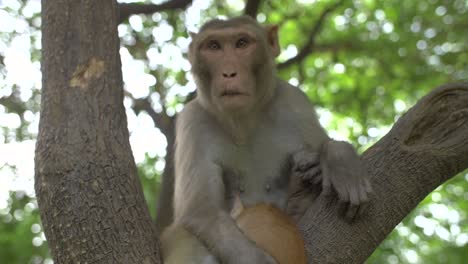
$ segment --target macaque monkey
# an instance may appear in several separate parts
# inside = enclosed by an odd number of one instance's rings
[[[247,208],[245,208],[238,197],[231,212],[231,216],[235,219],[237,225],[247,238],[255,242],[258,247],[264,250],[274,258],[278,264],[306,264],[306,255],[303,238],[292,219],[284,212],[277,208],[271,205],[263,203]],[[180,228],[172,232],[164,232],[163,239],[163,248],[165,264],[194,263],[213,264],[218,263],[214,257],[198,240],[194,239],[185,229]],[[171,237],[167,237],[168,233]]]
[[[330,139],[319,123],[312,105],[302,91],[277,78],[275,68],[275,58],[280,52],[277,26],[261,26],[254,19],[245,16],[224,20],[213,20],[203,25],[198,34],[193,34],[188,54],[197,88],[197,97],[186,106],[178,117],[176,125],[174,209],[174,222],[163,235],[163,255],[166,261],[172,256],[191,254],[182,263],[241,263],[255,263],[259,264],[278,263],[272,255],[258,245],[243,232],[229,212],[233,209],[236,193],[246,208],[265,203],[282,210],[291,211],[299,218],[306,209],[316,192],[303,192],[309,185],[320,186],[319,191],[336,193],[341,201],[348,205],[346,218],[353,218],[367,201],[371,191],[360,159],[350,144]],[[207,250],[212,258],[204,259],[193,259],[192,249]],[[290,190],[290,185],[299,190]]]

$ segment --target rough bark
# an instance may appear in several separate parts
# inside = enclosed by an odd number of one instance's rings
[[[364,153],[362,157],[370,175],[375,194],[368,212],[359,220],[350,224],[342,220],[336,212],[338,208],[331,198],[321,196],[300,222],[300,226],[304,233],[310,263],[363,263],[400,221],[429,193],[444,182],[468,167],[468,82],[441,86],[422,99],[399,120],[388,134]]]
[[[123,102],[123,90],[119,52],[119,42],[117,33],[118,13],[116,1],[74,0],[42,0],[42,64],[43,80],[41,117],[36,151],[35,186],[42,221],[51,252],[55,263],[160,263],[158,244],[154,227],[144,200],[129,142],[126,117]]]

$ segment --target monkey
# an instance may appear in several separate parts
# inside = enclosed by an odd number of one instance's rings
[[[269,253],[280,264],[306,264],[306,256],[303,239],[293,220],[284,212],[277,208],[269,204],[261,203],[248,208],[245,208],[237,195],[231,214],[240,230],[251,240],[255,242],[258,246]],[[191,236],[185,229],[177,229],[173,232],[163,232],[163,248],[165,264],[192,263],[214,264],[218,263],[211,253],[198,241]],[[178,246],[177,251],[172,250]],[[166,237],[169,233],[171,237]]]
[[[361,206],[368,203],[371,191],[366,172],[353,146],[346,142],[332,140],[321,126],[315,113],[314,107],[302,91],[277,77],[274,59],[280,54],[277,25],[262,26],[248,15],[225,20],[215,19],[204,24],[196,34],[192,33],[188,53],[192,74],[197,87],[197,95],[179,114],[176,121],[174,203],[174,221],[162,236],[164,260],[171,255],[183,255],[186,248],[208,251],[212,258],[198,260],[187,258],[185,263],[258,263],[263,264],[278,263],[273,257],[244,234],[230,214],[233,207],[236,193],[247,208],[264,203],[284,211],[290,211],[298,217],[304,213],[311,201],[306,183],[311,183],[324,193],[336,193],[340,201],[349,205],[345,217],[352,218],[359,213]],[[290,185],[297,189],[291,191]]]

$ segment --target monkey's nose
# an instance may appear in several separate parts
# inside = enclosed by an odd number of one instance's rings
[[[233,72],[229,73],[223,73],[223,77],[228,78],[232,78],[236,76],[238,74],[236,72]]]

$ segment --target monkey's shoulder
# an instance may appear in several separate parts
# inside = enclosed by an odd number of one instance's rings
[[[277,94],[275,98],[275,102],[272,108],[273,113],[282,120],[279,121],[288,123],[293,122],[303,122],[312,119],[316,118],[314,105],[310,101],[304,92],[299,88],[288,83],[284,81],[280,80],[278,85]]]
[[[307,96],[299,87],[295,86],[292,85],[285,81],[281,80],[278,87],[279,97],[283,104],[286,104],[290,106],[303,107],[313,107],[312,103]]]
[[[202,129],[207,129],[203,127],[213,123],[213,119],[211,116],[201,104],[197,97],[193,100],[185,105],[183,110],[177,115],[176,126],[176,131],[186,131]]]
[[[180,123],[187,119],[191,119],[203,116],[204,115],[200,115],[201,112],[205,112],[206,111],[202,106],[198,98],[195,98],[185,105],[183,109],[178,115],[177,121]]]
[[[208,112],[201,104],[197,98],[188,103],[181,112],[177,115],[176,126],[176,143],[180,146],[197,146],[204,150],[203,146],[210,145],[210,150],[214,151],[220,148],[226,143],[226,136],[221,127],[217,123],[213,115]]]

